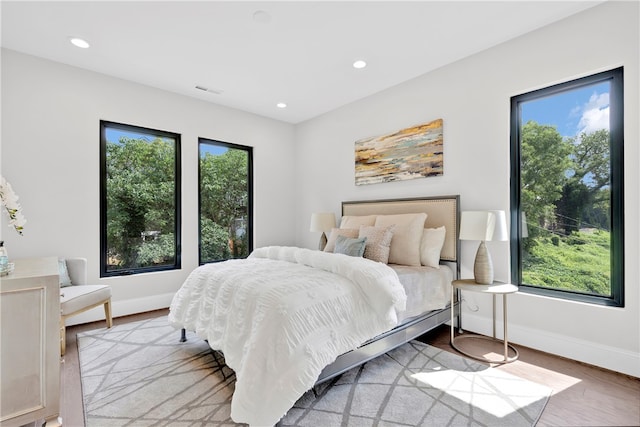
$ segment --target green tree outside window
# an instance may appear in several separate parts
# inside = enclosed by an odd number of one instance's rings
[[[252,149],[248,147],[200,138],[199,189],[200,263],[247,257],[252,249]]]

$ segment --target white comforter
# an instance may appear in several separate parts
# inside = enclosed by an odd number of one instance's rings
[[[237,380],[232,401],[231,416],[234,421],[263,426],[274,425],[315,382],[323,368],[341,354],[356,348],[367,340],[398,325],[398,313],[405,309],[406,296],[395,272],[387,266],[367,259],[290,247],[268,247],[255,250],[248,259],[204,265],[194,270],[174,297],[170,309],[169,320],[172,325],[194,331],[214,349],[223,351],[227,365],[235,371]]]

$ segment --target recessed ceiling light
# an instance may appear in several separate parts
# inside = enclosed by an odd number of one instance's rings
[[[363,60],[357,60],[353,63],[353,67],[357,69],[361,69],[366,67],[367,65],[367,63]]]
[[[74,37],[70,37],[70,42],[77,47],[85,49],[90,47],[90,44],[85,40],[80,38]]]
[[[253,18],[254,22],[262,24],[266,24],[270,22],[271,20],[271,15],[267,12],[262,10],[258,10],[253,13]]]
[[[280,102],[275,105],[279,108],[286,108],[287,106],[287,104],[283,102]]]

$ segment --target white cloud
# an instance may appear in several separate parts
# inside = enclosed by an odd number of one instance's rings
[[[582,116],[578,125],[579,133],[590,133],[602,129],[609,129],[609,93],[598,94],[594,93],[589,100],[584,106]]]
[[[583,107],[581,106],[577,106],[572,108],[569,114],[569,118],[570,116],[571,118],[579,116],[583,110]]]

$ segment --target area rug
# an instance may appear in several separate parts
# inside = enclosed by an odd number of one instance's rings
[[[323,427],[358,426],[534,426],[541,414],[552,391],[548,388],[417,341],[412,341],[400,347],[315,388],[304,394],[277,426],[319,426]],[[167,324],[167,317],[163,317],[77,334],[86,427],[128,426],[237,426],[230,418],[230,404],[235,382],[234,372],[226,366],[222,355],[211,350],[206,342],[189,333],[187,343],[179,343],[179,332]]]

